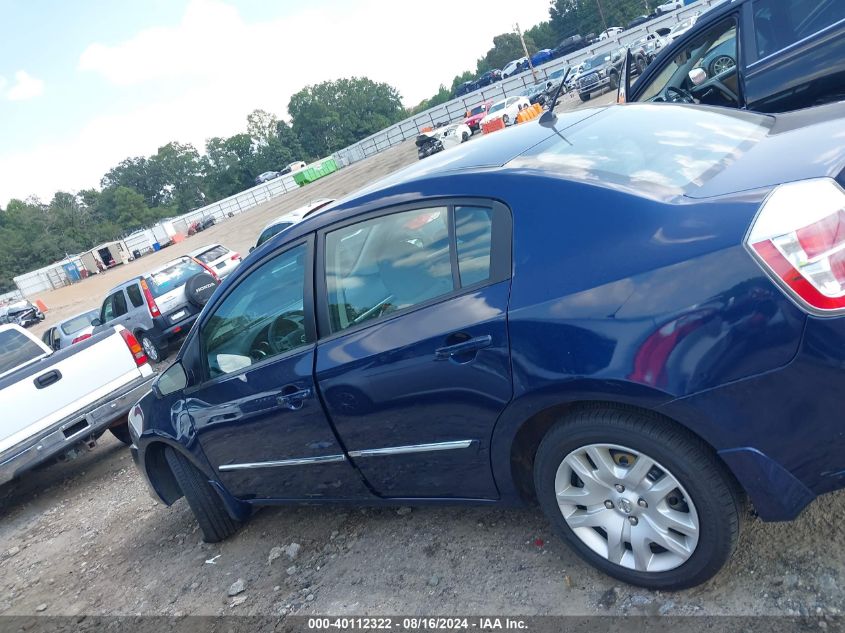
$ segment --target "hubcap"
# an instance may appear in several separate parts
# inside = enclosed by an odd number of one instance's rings
[[[148,338],[143,337],[141,342],[145,352],[148,357],[154,361],[158,361],[158,354],[156,348]]]
[[[720,56],[715,59],[712,63],[712,71],[713,75],[718,75],[735,66],[735,62],[731,57],[727,56]]]
[[[593,551],[614,563],[636,571],[659,572],[677,568],[688,560],[694,552],[699,538],[699,520],[694,504],[678,480],[662,465],[648,456],[623,446],[608,444],[590,444],[574,451],[565,457],[556,472],[555,487],[558,505],[565,520],[576,536]]]

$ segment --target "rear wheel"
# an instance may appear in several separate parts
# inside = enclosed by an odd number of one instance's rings
[[[140,332],[136,335],[149,360],[155,363],[161,362],[163,360],[167,357],[167,349],[155,343],[146,332]]]
[[[510,119],[508,115],[506,113],[502,118],[503,122],[506,126],[510,124]]]
[[[131,437],[129,432],[128,421],[124,420],[123,422],[117,425],[109,427],[109,430],[112,435],[121,442],[126,445],[131,445],[132,442]]]
[[[735,483],[709,448],[700,440],[660,418],[630,412],[596,408],[571,415],[550,430],[537,449],[534,468],[535,487],[541,507],[561,537],[585,560],[612,576],[630,584],[661,590],[676,590],[701,584],[717,573],[734,551],[740,527],[741,505]]]
[[[203,475],[186,458],[171,447],[166,447],[165,453],[166,460],[196,519],[203,534],[203,541],[211,543],[222,541],[236,532],[239,526],[238,522],[232,519],[226,511],[221,499]]]

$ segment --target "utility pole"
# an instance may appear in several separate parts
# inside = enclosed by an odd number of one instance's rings
[[[608,26],[603,10],[601,3],[601,0],[596,0],[596,1],[602,22],[604,25],[606,31],[608,27]]]
[[[538,81],[536,71],[531,61],[531,57],[528,52],[528,51],[522,32],[518,23],[515,24],[515,29],[519,37],[526,57],[535,83]]]

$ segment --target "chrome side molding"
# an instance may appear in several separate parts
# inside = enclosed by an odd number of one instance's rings
[[[474,440],[458,440],[445,442],[380,448],[349,451],[348,454],[351,457],[371,457],[440,451],[462,449],[470,448]]]
[[[319,456],[315,457],[248,463],[225,464],[218,467],[221,472],[238,470],[292,466],[332,463],[345,461],[345,456],[341,454],[337,455]]]

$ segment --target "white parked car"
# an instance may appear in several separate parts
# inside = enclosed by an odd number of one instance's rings
[[[700,15],[697,13],[692,16],[684,20],[672,28],[666,36],[667,42],[672,42],[692,28]]]
[[[523,64],[527,61],[527,57],[523,57],[518,59],[510,61],[502,70],[502,77],[503,79],[508,77],[514,73],[519,65]]]
[[[265,226],[258,238],[255,245],[250,248],[250,252],[263,244],[279,233],[326,207],[335,201],[334,199],[322,198],[310,202],[306,205],[296,209],[276,218]]]
[[[684,4],[683,0],[670,0],[659,5],[655,8],[655,12],[659,15],[659,14],[666,13],[682,8]]]
[[[196,259],[213,271],[221,280],[228,276],[241,262],[241,258],[240,254],[225,247],[220,244],[210,244],[194,250],[189,253],[192,258]]]
[[[459,144],[469,139],[472,135],[472,130],[463,122],[451,124],[447,126],[437,128],[426,134],[429,136],[439,138],[445,148],[451,147]]]
[[[619,34],[623,32],[624,29],[621,27],[611,27],[601,32],[599,36],[599,40],[605,40],[614,37]]]
[[[506,126],[514,123],[521,107],[518,106],[526,107],[530,106],[530,100],[524,96],[512,96],[493,104],[488,111],[487,115],[481,121],[482,126],[496,119],[502,118]]]

